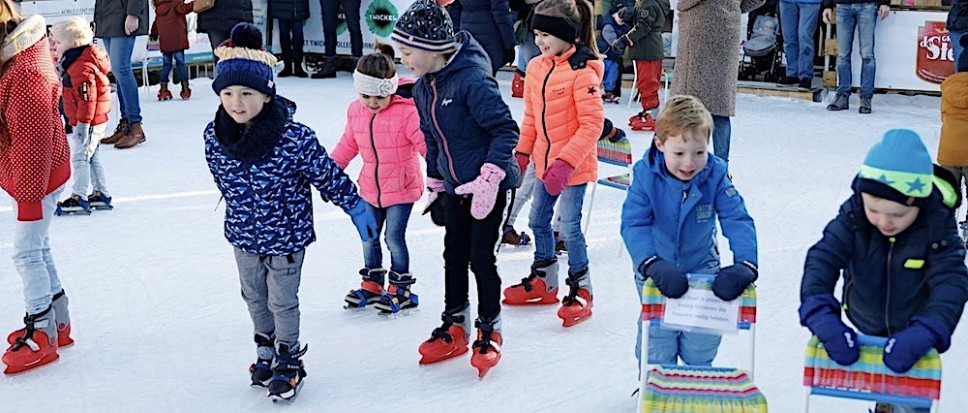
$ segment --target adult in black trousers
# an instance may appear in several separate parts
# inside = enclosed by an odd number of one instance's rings
[[[215,63],[218,63],[218,57],[214,55],[215,48],[230,37],[231,31],[234,26],[241,22],[253,23],[253,9],[251,0],[217,0],[211,9],[198,13],[197,18],[197,31],[208,35],[212,49]]]
[[[352,68],[355,69],[355,63],[362,55],[362,33],[360,23],[360,16],[361,0],[320,0],[323,18],[324,50],[323,64],[320,70],[311,76],[315,78],[330,78],[336,76],[336,64],[335,60],[336,54],[337,36],[336,32],[339,7],[342,7],[350,37],[352,60]]]
[[[303,27],[309,16],[309,5],[308,0],[269,0],[269,17],[276,20],[280,39],[282,59],[284,63],[284,69],[276,76],[283,77],[294,76],[298,77],[309,77],[302,67],[303,59],[304,36]]]

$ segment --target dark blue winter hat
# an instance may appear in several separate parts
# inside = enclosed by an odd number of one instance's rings
[[[414,48],[437,53],[446,53],[454,51],[456,47],[453,24],[447,11],[432,0],[417,0],[408,7],[398,19],[391,35],[391,39],[403,45]]]
[[[270,96],[274,96],[276,92],[275,84],[273,78],[273,67],[276,63],[276,58],[263,48],[263,39],[261,31],[251,23],[239,23],[232,30],[230,39],[216,48],[215,53],[220,59],[215,68],[215,78],[211,86],[217,95],[226,87],[237,85],[245,86]]]
[[[881,140],[870,149],[860,171],[855,189],[859,192],[865,192],[875,196],[910,206],[920,199],[925,199],[931,194],[933,187],[933,162],[927,149],[918,134],[908,129],[893,129],[886,132]]]

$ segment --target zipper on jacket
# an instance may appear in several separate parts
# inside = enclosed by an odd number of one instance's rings
[[[889,248],[887,258],[887,268],[886,270],[887,278],[884,319],[888,337],[892,336],[890,321],[890,308],[891,286],[891,272],[893,249],[896,241],[895,237],[889,237]]]
[[[552,66],[543,81],[542,88],[542,107],[541,120],[543,133],[546,141],[547,141],[547,145],[545,153],[545,161],[544,163],[546,170],[549,166],[549,161],[551,145],[551,140],[548,134],[547,126],[545,117],[547,108],[546,89],[549,80],[557,64],[552,59]]]
[[[437,100],[438,96],[436,85],[436,78],[433,78],[430,82],[433,94],[431,109],[431,119],[444,147],[445,156],[447,157],[449,171],[452,177],[458,184],[462,184],[463,182],[459,180],[454,169],[453,160],[449,151],[447,140],[442,131],[437,120],[436,113]]]
[[[373,113],[370,121],[369,128],[370,141],[373,152],[376,160],[375,164],[374,175],[374,180],[376,184],[377,194],[377,207],[382,209],[382,189],[380,185],[379,174],[379,165],[380,165],[378,152],[375,144],[375,140],[373,131],[373,127],[376,116],[376,113]]]

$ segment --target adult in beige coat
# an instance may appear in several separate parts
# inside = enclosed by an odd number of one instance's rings
[[[739,50],[741,35],[741,15],[762,5],[766,0],[679,0],[676,9],[679,16],[678,43],[672,89],[675,94],[691,95],[699,98],[712,114],[714,119],[713,142],[715,155],[728,162],[731,130],[730,117],[735,115],[735,101],[739,64]]]

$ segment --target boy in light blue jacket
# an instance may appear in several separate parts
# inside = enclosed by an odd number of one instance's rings
[[[659,116],[653,144],[634,168],[634,178],[623,207],[621,233],[636,270],[635,283],[640,297],[646,278],[651,277],[663,296],[673,299],[682,297],[689,289],[687,273],[716,274],[712,287],[713,294],[725,301],[735,300],[757,277],[757,242],[753,220],[747,212],[743,200],[729,179],[726,162],[708,152],[713,122],[711,113],[693,96],[675,96],[669,100]],[[677,364],[680,357],[686,365],[709,366],[715,357],[721,340],[721,335],[679,331],[650,326],[648,362],[652,364]],[[734,264],[720,269],[720,258],[715,240],[717,216],[734,257]],[[642,325],[640,320],[635,354],[640,358]]]

